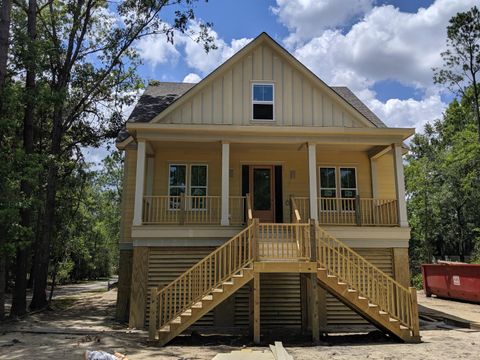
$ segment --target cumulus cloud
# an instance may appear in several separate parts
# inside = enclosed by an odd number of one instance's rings
[[[452,1],[448,0],[437,0],[427,8],[421,8],[415,13],[406,13],[390,5],[371,8],[364,16],[347,31],[332,27],[310,37],[290,48],[294,55],[326,82],[332,85],[345,85],[349,87],[386,122],[393,126],[415,126],[419,131],[426,122],[439,118],[446,105],[441,101],[438,88],[434,86],[432,79],[432,68],[441,65],[440,53],[445,49],[446,29],[449,19],[459,11],[466,11],[479,0]],[[392,99],[383,103],[375,99],[375,94],[371,89],[374,84],[383,80],[391,80],[423,90],[425,94],[424,98],[418,101],[413,99],[404,100]],[[278,17],[284,25],[295,30],[295,34],[303,34],[300,29],[306,29],[306,25],[301,24],[304,15],[292,11],[290,20],[282,20],[281,12]],[[284,40],[288,47],[292,39],[290,35]],[[279,0],[277,4],[284,3]]]
[[[301,40],[314,36],[319,36],[326,28],[334,28],[345,25],[353,18],[367,12],[372,6],[372,0],[276,0],[277,6],[271,8],[272,12],[277,15],[281,23],[287,26],[291,33],[286,40],[287,44],[292,45]]]
[[[179,52],[174,45],[168,42],[166,36],[163,34],[159,34],[157,35],[153,35],[141,38],[137,44],[137,49],[142,59],[153,67],[163,64],[168,63],[174,64],[180,56]]]
[[[200,82],[202,78],[197,74],[195,73],[188,73],[184,78],[182,82],[185,83],[196,83]]]
[[[212,49],[206,54],[203,45],[196,42],[189,37],[184,37],[179,41],[184,44],[186,57],[185,59],[189,67],[198,71],[205,75],[209,73],[228,59],[250,42],[253,39],[249,38],[232,39],[230,43],[228,43],[218,36],[216,32],[212,30],[210,34],[214,39],[217,49]],[[192,22],[190,26],[191,30],[195,31],[199,30],[198,23]]]

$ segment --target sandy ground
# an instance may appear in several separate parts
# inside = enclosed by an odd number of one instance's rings
[[[0,359],[81,359],[85,350],[94,349],[112,352],[116,351],[128,354],[128,359],[211,359],[218,353],[239,349],[244,345],[251,347],[250,339],[239,336],[235,337],[205,336],[197,337],[185,336],[176,340],[169,346],[161,348],[150,345],[146,340],[146,333],[141,331],[132,331],[113,320],[116,290],[107,292],[85,293],[64,299],[57,299],[52,310],[30,315],[26,318],[5,323],[0,325]],[[324,338],[319,346],[313,346],[305,339],[283,335],[280,339],[273,338],[266,341],[282,340],[287,350],[296,360],[311,359],[453,359],[480,359],[480,330],[452,326],[439,321],[422,321],[422,344],[400,344],[389,339],[378,333],[350,335],[337,335]],[[480,310],[480,305],[460,303],[465,315]],[[443,305],[442,310],[448,313],[448,307],[458,308],[458,303],[449,301],[450,305]],[[425,298],[420,295],[419,300],[422,304]],[[254,349],[265,349],[258,347]]]

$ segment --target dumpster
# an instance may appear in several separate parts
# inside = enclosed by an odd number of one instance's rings
[[[471,302],[480,303],[480,264],[450,263],[430,264],[423,264],[422,269],[423,285],[426,296],[429,297],[433,294],[439,297],[446,298],[463,300]]]

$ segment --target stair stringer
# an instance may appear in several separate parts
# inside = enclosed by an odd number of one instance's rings
[[[173,339],[187,329],[203,316],[220,304],[253,279],[254,275],[253,267],[245,267],[225,281],[221,286],[216,288],[209,292],[205,293],[201,300],[195,304],[179,316],[163,326],[158,332],[158,341],[160,346],[164,346]]]
[[[382,311],[377,304],[372,303],[369,299],[363,296],[354,288],[343,282],[333,275],[329,275],[326,269],[322,268],[318,264],[317,273],[317,278],[320,286],[329,292],[348,307],[381,330],[395,337],[395,338],[408,343],[416,343],[420,342],[420,337],[413,335],[412,331],[408,328],[403,326],[398,320],[391,318],[390,314]]]

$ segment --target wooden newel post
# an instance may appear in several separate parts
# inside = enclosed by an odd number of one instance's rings
[[[411,314],[412,318],[412,332],[414,337],[420,337],[419,328],[419,320],[418,309],[417,292],[416,288],[412,287],[408,287],[411,295],[412,305],[412,310]]]
[[[362,224],[361,211],[361,207],[360,196],[358,195],[356,195],[355,200],[355,210],[356,224],[359,226],[363,225]]]
[[[150,298],[149,321],[149,341],[153,341],[157,339],[157,330],[158,310],[159,306],[158,305],[158,299],[157,288],[151,288],[150,291]]]
[[[180,198],[180,212],[179,221],[180,225],[183,225],[185,223],[185,219],[186,203],[185,193],[181,193]]]
[[[259,260],[258,259],[258,248],[259,228],[259,220],[260,219],[257,218],[253,219],[253,234],[251,243],[252,251],[252,257],[254,262]]]
[[[317,260],[317,252],[316,233],[316,222],[314,219],[310,219],[309,222],[310,230],[309,228],[310,238],[310,257],[312,262],[316,262]]]

